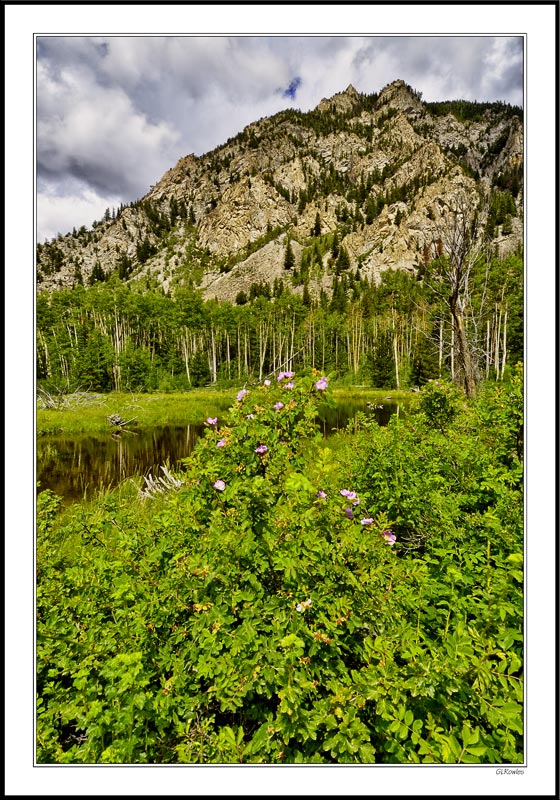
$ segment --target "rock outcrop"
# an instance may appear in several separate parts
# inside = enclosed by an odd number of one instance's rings
[[[424,103],[419,94],[400,79],[386,86],[378,95],[361,95],[353,86],[320,102],[311,113],[288,110],[253,123],[219,148],[198,158],[191,154],[180,159],[143,198],[94,225],[37,246],[37,281],[39,291],[97,281],[116,271],[124,281],[153,281],[168,291],[185,284],[199,286],[205,297],[233,301],[253,284],[289,278],[284,263],[288,238],[294,254],[296,271],[305,250],[321,242],[319,265],[307,287],[314,293],[332,290],[334,262],[326,252],[335,233],[349,257],[349,269],[360,269],[361,275],[377,282],[384,269],[416,270],[434,250],[438,227],[448,223],[442,210],[451,205],[458,192],[480,207],[480,235],[485,235],[501,257],[522,243],[523,124],[520,110],[501,104]]]

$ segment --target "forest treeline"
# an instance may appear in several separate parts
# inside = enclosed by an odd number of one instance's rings
[[[433,377],[455,377],[453,327],[444,304],[419,277],[403,271],[386,271],[379,286],[369,282],[357,271],[346,270],[334,276],[333,292],[313,299],[307,288],[297,294],[287,271],[286,281],[253,284],[247,297],[238,297],[236,303],[204,301],[199,290],[180,288],[167,296],[162,289],[140,290],[121,281],[115,272],[107,282],[38,294],[36,305],[37,382],[50,390],[72,391],[79,387],[96,391],[174,391],[211,384],[258,380],[278,370],[314,368],[337,375],[339,379],[384,388],[420,386]],[[502,378],[508,366],[523,360],[523,261],[520,253],[501,260],[480,261],[472,271],[464,320],[480,378]]]

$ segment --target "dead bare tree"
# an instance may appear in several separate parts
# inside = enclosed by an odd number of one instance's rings
[[[435,224],[433,230],[434,242],[436,246],[437,257],[427,265],[424,281],[427,286],[447,307],[451,315],[453,344],[452,356],[455,380],[461,385],[468,397],[474,397],[479,379],[478,362],[468,336],[466,321],[466,313],[470,303],[470,293],[469,282],[473,266],[482,253],[479,222],[480,205],[470,193],[460,190],[442,211],[440,218]]]

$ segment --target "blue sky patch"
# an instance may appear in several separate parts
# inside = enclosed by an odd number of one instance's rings
[[[300,86],[303,80],[298,76],[291,81],[287,89],[283,93],[283,97],[289,97],[290,99],[294,99],[296,95],[297,90]]]

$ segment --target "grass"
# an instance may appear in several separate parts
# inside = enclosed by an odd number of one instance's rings
[[[200,423],[208,416],[214,416],[225,411],[232,404],[232,390],[215,390],[202,389],[178,394],[158,393],[146,394],[112,393],[105,395],[92,395],[90,399],[68,395],[68,405],[57,409],[38,408],[36,416],[36,436],[63,434],[73,435],[105,433],[112,428],[107,418],[113,414],[117,414],[127,420],[133,420],[132,426],[147,428],[171,424],[185,424]]]
[[[206,417],[223,415],[234,401],[236,389],[208,389],[204,388],[178,393],[153,393],[147,394],[115,393],[87,395],[70,395],[66,397],[67,404],[57,409],[36,408],[36,436],[65,434],[70,435],[107,433],[112,427],[107,418],[115,413],[127,420],[135,420],[130,427],[152,428],[157,426],[201,423]],[[373,389],[365,386],[333,388],[334,399],[340,401],[362,399],[374,402],[408,400],[414,396],[410,391],[402,390]]]

